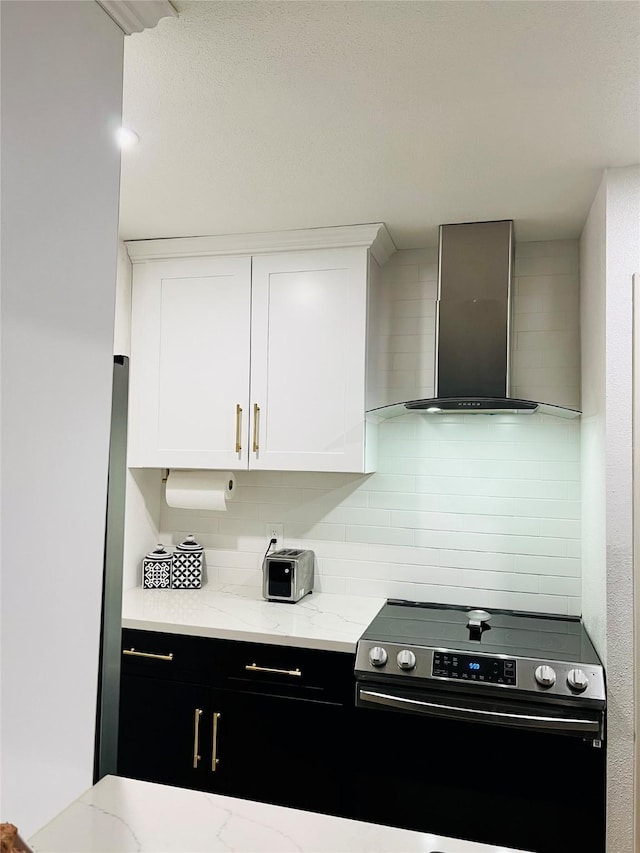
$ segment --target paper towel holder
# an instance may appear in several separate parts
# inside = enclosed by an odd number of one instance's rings
[[[165,468],[164,470],[163,468],[163,474],[161,480],[161,482],[166,484],[168,480],[170,470],[169,468]],[[229,484],[229,488],[231,489],[233,488],[233,484],[230,480]]]

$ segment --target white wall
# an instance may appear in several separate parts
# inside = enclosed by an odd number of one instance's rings
[[[92,784],[112,363],[119,178],[119,154],[111,137],[121,114],[123,33],[94,2],[2,2],[2,623],[1,816],[17,824],[25,838]]]
[[[632,276],[640,267],[640,167],[607,170],[586,224],[581,243],[584,282],[583,299],[583,354],[585,358],[583,389],[589,410],[584,422],[584,444],[583,471],[590,493],[585,495],[585,548],[590,550],[585,566],[585,618],[606,661],[608,688],[608,850],[612,853],[630,853],[634,848],[634,680],[632,675],[634,658],[633,576],[632,363]]]
[[[541,416],[456,416],[429,418],[414,414],[380,424],[377,474],[367,476],[273,472],[237,474],[238,494],[225,513],[189,513],[170,510],[163,501],[159,524],[162,541],[178,541],[191,531],[205,544],[210,577],[229,583],[258,584],[267,522],[284,522],[285,544],[312,547],[318,556],[318,590],[575,614],[580,612],[580,422]],[[545,400],[577,404],[579,396],[577,241],[525,244],[517,249],[514,356],[523,355],[515,368],[522,390],[545,390]],[[433,382],[433,327],[437,253],[434,249],[397,253],[383,271],[389,305],[388,339],[379,356],[383,379],[380,393],[389,401],[432,394]],[[127,550],[126,585],[139,583],[138,564],[144,553]],[[144,492],[147,507],[153,504],[146,486],[136,497]]]

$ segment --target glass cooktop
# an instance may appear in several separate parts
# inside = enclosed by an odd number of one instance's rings
[[[569,617],[494,609],[487,611],[492,615],[482,633],[468,629],[470,607],[432,604],[389,599],[362,635],[363,640],[454,650],[480,652],[488,654],[527,657],[587,664],[600,664],[599,659],[579,617]]]

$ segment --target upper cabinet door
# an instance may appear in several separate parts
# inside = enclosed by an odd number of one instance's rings
[[[359,247],[264,255],[253,257],[252,303],[251,395],[249,469],[361,472],[365,470],[365,375],[367,307],[367,249]]]
[[[246,468],[248,457],[249,366],[251,299],[251,257],[239,256],[153,261],[135,265],[132,298],[132,339],[130,385],[129,452],[128,464],[132,467]]]

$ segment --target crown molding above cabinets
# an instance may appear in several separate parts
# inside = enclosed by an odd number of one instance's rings
[[[152,260],[237,255],[250,255],[335,248],[367,247],[379,266],[383,266],[397,249],[383,222],[348,226],[328,227],[272,232],[128,241],[126,244],[130,259],[134,264]]]
[[[177,17],[178,13],[169,0],[97,0],[98,3],[126,35],[142,31],[147,28],[154,28],[162,17]]]

